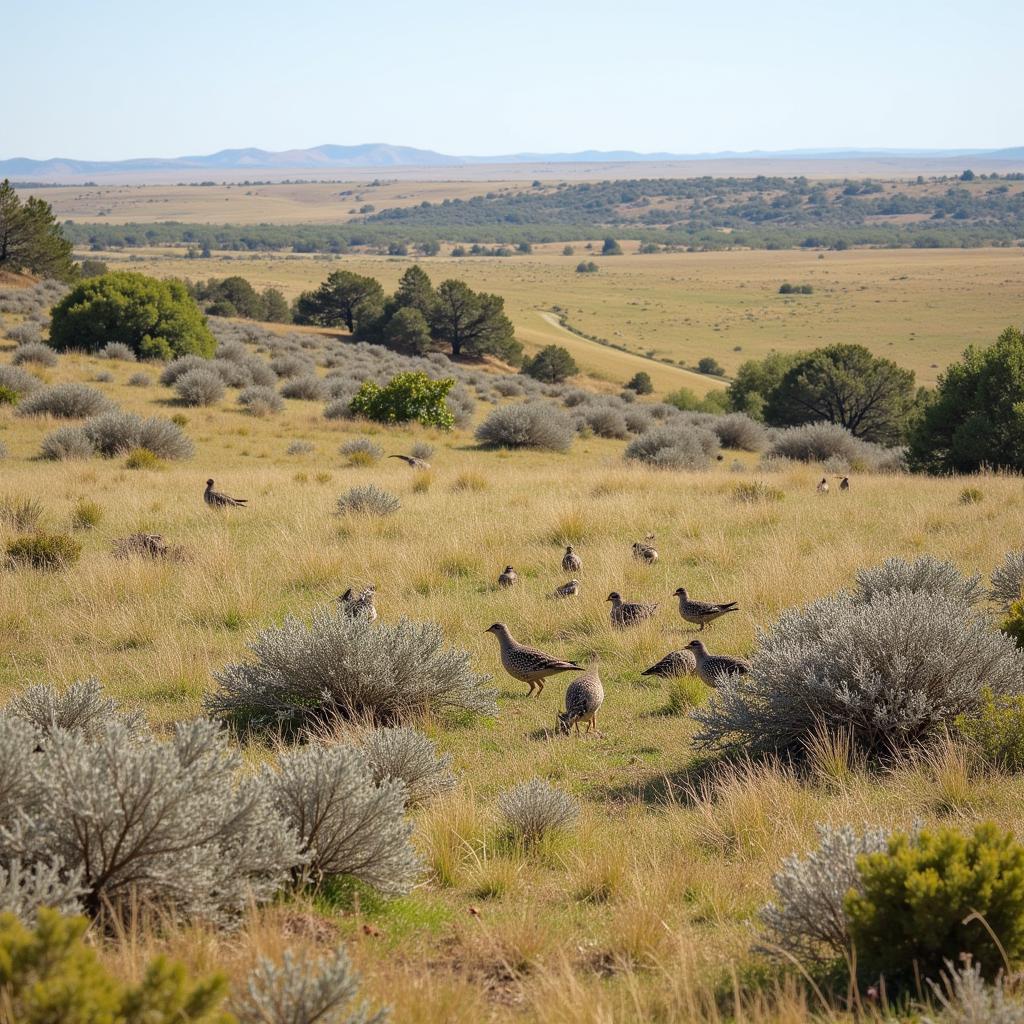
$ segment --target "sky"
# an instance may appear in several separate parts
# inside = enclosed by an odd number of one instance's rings
[[[104,159],[191,155],[248,145],[274,150],[381,141],[463,155],[614,149],[681,153],[839,147],[900,148],[993,148],[1024,145],[1024,95],[1020,75],[1024,6],[1021,0],[991,0],[980,6],[958,0],[874,0],[798,2],[794,0],[518,0],[499,4],[484,0],[275,0],[47,0],[3,5],[5,80],[15,88],[0,111],[0,157]]]

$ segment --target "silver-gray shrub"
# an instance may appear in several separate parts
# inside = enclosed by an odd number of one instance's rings
[[[41,444],[40,454],[42,458],[53,461],[91,458],[95,453],[95,448],[89,436],[81,426],[61,426],[44,438]]]
[[[767,452],[768,458],[782,458],[805,462],[824,463],[833,473],[854,469],[871,472],[899,473],[905,469],[905,448],[888,448],[859,439],[839,424],[821,422],[791,427],[776,431]]]
[[[141,371],[131,374],[127,381],[127,385],[134,387],[148,387],[152,382],[150,377],[146,372]]]
[[[899,591],[942,595],[972,605],[979,603],[984,597],[980,573],[966,578],[953,563],[939,559],[931,555],[923,555],[912,561],[893,557],[874,567],[860,569],[856,575],[855,597],[862,602],[869,602],[879,596],[893,594]]]
[[[314,451],[315,447],[312,443],[304,440],[291,441],[286,450],[286,454],[291,455],[301,455],[308,454]]]
[[[329,390],[323,379],[311,373],[294,377],[288,380],[282,385],[280,390],[282,395],[287,398],[314,401],[324,400],[327,396]]]
[[[243,363],[221,358],[213,358],[205,368],[215,373],[226,387],[243,388],[253,383],[252,376],[247,366]]]
[[[370,484],[366,486],[354,487],[338,498],[336,504],[335,514],[341,516],[355,515],[385,517],[394,514],[400,507],[400,499],[393,495]]]
[[[579,814],[579,804],[571,795],[540,778],[534,778],[526,782],[520,783],[502,792],[498,798],[498,809],[503,819],[507,830],[512,837],[525,843],[535,843],[551,832],[566,829],[575,824]]]
[[[992,630],[985,617],[960,600],[941,593],[898,591],[861,601],[851,594],[841,594],[786,611],[769,631],[759,633],[750,675],[722,681],[709,705],[693,713],[701,728],[695,740],[700,746],[758,756],[772,753],[799,760],[805,756],[807,740],[822,728],[848,731],[856,748],[871,759],[882,759],[931,740],[961,715],[978,711],[983,686],[997,693],[1020,693],[1024,676],[1024,654],[1007,635]]]
[[[131,362],[137,361],[137,356],[133,349],[126,344],[119,342],[108,342],[98,354],[101,358]]]
[[[58,355],[50,346],[39,342],[19,345],[13,355],[11,361],[12,365],[22,365],[26,363],[31,363],[46,367],[52,367],[58,364]]]
[[[145,719],[139,711],[123,712],[117,700],[105,695],[99,682],[95,678],[76,682],[62,690],[46,684],[31,685],[9,701],[3,712],[6,717],[24,722],[34,727],[43,738],[59,730],[78,731],[89,737],[97,735],[102,728],[111,723],[120,723],[134,736],[141,736],[145,726]]]
[[[79,871],[68,872],[60,862],[51,863],[41,859],[27,866],[18,858],[13,858],[6,863],[0,863],[0,913],[13,913],[25,924],[33,924],[41,907],[52,908],[65,915],[74,915],[82,912],[80,898],[84,893],[80,880],[81,876]]]
[[[496,715],[495,691],[487,687],[490,678],[474,673],[468,652],[446,645],[439,625],[401,620],[396,624],[346,617],[322,608],[314,613],[311,623],[288,617],[281,626],[272,626],[250,643],[251,660],[229,665],[215,676],[220,688],[206,699],[209,713],[243,727],[293,731],[348,719],[386,725],[400,723],[424,713]]]
[[[28,371],[16,366],[12,366],[8,365],[0,365],[0,387],[12,391],[21,398],[37,390],[43,386],[42,381],[36,376]]]
[[[160,378],[160,383],[165,386],[173,386],[179,378],[194,369],[204,369],[209,367],[210,360],[194,355],[186,355],[176,358],[168,363],[161,373]]]
[[[146,448],[159,457],[171,460],[182,460],[191,458],[194,453],[194,445],[180,427],[169,420],[158,417],[143,418],[133,413],[120,411],[112,411],[87,421],[82,429],[91,442],[95,451],[104,457],[111,458],[139,448]]]
[[[278,378],[291,378],[315,375],[315,364],[308,357],[292,354],[284,354],[271,359],[269,366]]]
[[[351,397],[343,397],[330,400],[325,405],[323,413],[324,417],[329,420],[348,419],[356,419],[355,415],[351,409]]]
[[[622,439],[628,436],[629,431],[625,417],[622,411],[612,406],[602,404],[583,408],[582,421],[597,436],[608,438]]]
[[[280,412],[284,407],[284,402],[282,398],[273,387],[258,385],[252,385],[243,389],[238,396],[238,403],[250,413],[255,416],[265,416]]]
[[[981,962],[972,963],[968,961],[957,966],[947,960],[941,984],[927,978],[933,996],[941,1008],[937,1017],[925,1016],[921,1018],[922,1024],[1024,1024],[1024,1001],[1021,997],[1019,974],[1008,979],[1002,973],[989,985],[981,975]]]
[[[358,456],[362,461],[377,462],[383,457],[384,453],[382,448],[368,438],[358,438],[343,443],[338,450],[340,455],[347,457]]]
[[[9,328],[6,331],[7,337],[21,347],[35,344],[41,342],[41,331],[38,323],[29,320]]]
[[[75,419],[90,417],[105,411],[111,407],[111,402],[98,390],[77,382],[65,382],[41,388],[32,392],[20,401],[15,411],[21,416],[37,416],[48,415],[56,418]]]
[[[229,1008],[241,1024],[384,1024],[390,1017],[385,1009],[372,1014],[365,1003],[358,1002],[360,977],[353,969],[344,949],[339,948],[336,952],[311,963],[306,956],[297,956],[290,950],[285,950],[280,966],[266,958],[261,958],[247,979],[245,991],[232,997]]]
[[[684,470],[700,470],[708,467],[718,452],[719,446],[717,435],[704,427],[679,423],[669,423],[649,431],[635,438],[625,449],[624,458],[628,461],[638,461],[656,468]]]
[[[427,442],[419,441],[411,445],[409,451],[412,456],[424,460],[428,460],[433,457],[435,450],[434,446]]]
[[[1021,600],[1024,593],[1024,551],[1012,550],[1007,552],[1002,563],[993,570],[991,577],[991,588],[989,595],[992,600],[1000,605],[1003,610],[1008,612],[1013,603]]]
[[[561,452],[569,449],[575,435],[574,423],[557,405],[541,401],[530,401],[502,406],[493,410],[477,428],[475,434],[477,441],[486,446],[517,448],[534,448]]]
[[[849,955],[851,945],[845,903],[847,894],[861,885],[856,859],[862,854],[880,852],[886,848],[888,833],[883,829],[867,828],[858,833],[849,823],[837,828],[824,825],[818,827],[819,845],[806,855],[794,854],[785,859],[772,880],[773,898],[759,913],[763,927],[762,946],[769,954],[788,953],[803,962],[825,962]]]
[[[189,406],[208,406],[219,402],[225,395],[225,385],[219,374],[209,368],[196,368],[190,370],[178,378],[173,386],[180,401]]]
[[[768,432],[762,424],[743,413],[732,413],[714,417],[708,425],[718,437],[723,448],[756,452],[764,451],[768,446]]]
[[[653,421],[648,411],[643,407],[634,407],[624,411],[623,415],[629,432],[635,434],[641,434],[650,429]]]
[[[461,427],[467,426],[473,418],[477,403],[469,389],[463,383],[458,383],[449,393],[446,397],[446,403],[454,418],[456,426]]]
[[[298,837],[305,862],[304,875],[314,881],[348,875],[386,894],[407,893],[422,866],[410,842],[413,825],[404,818],[406,796],[403,782],[393,779],[376,782],[361,751],[346,744],[323,745],[316,743],[281,753],[278,770],[265,769],[262,784],[271,795],[278,812]]]
[[[433,740],[417,729],[399,726],[377,728],[368,733],[362,740],[362,750],[375,781],[379,783],[389,779],[399,780],[404,784],[407,802],[412,805],[422,803],[455,787],[457,779],[451,769],[451,755],[438,756]]]
[[[29,761],[33,788],[29,801],[21,806],[15,823],[0,830],[0,859],[8,865],[16,857],[23,865],[40,861],[62,864],[69,877],[79,872],[83,907],[92,915],[109,906],[117,910],[135,898],[169,907],[187,916],[226,921],[238,917],[249,903],[268,900],[302,860],[295,835],[284,823],[259,779],[240,776],[240,755],[228,746],[228,737],[212,722],[179,723],[169,739],[139,738],[121,722],[107,720],[89,736],[82,731],[54,730]],[[19,722],[29,735],[37,735],[33,726]]]

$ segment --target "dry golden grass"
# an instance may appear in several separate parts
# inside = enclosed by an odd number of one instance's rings
[[[55,464],[35,460],[41,438],[55,425],[0,412],[3,494],[39,500],[44,527],[65,530],[81,523],[83,502],[94,502],[79,564],[63,572],[5,571],[0,575],[0,690],[5,698],[27,684],[98,677],[115,696],[143,707],[155,725],[197,714],[218,669],[245,656],[246,640],[287,614],[305,616],[352,583],[374,581],[382,618],[432,619],[498,683],[500,716],[461,727],[424,723],[461,778],[458,790],[414,812],[415,841],[428,865],[420,886],[404,899],[347,904],[295,901],[253,912],[236,936],[176,925],[142,927],[105,946],[105,955],[125,974],[137,974],[146,956],[161,950],[240,980],[259,952],[277,956],[288,945],[313,954],[344,938],[363,973],[367,998],[394,1006],[396,1020],[421,1022],[804,1021],[821,1009],[813,995],[774,969],[754,970],[752,925],[782,856],[813,845],[815,823],[851,821],[907,828],[914,822],[992,820],[1018,828],[1022,779],[978,772],[957,746],[872,776],[852,764],[841,737],[821,737],[808,778],[777,765],[740,765],[710,776],[700,771],[686,714],[665,714],[672,687],[638,672],[692,637],[669,596],[681,584],[696,596],[736,598],[742,611],[713,624],[704,635],[711,650],[745,654],[782,610],[850,584],[857,569],[892,555],[935,554],[988,573],[1022,529],[1020,478],[976,478],[986,500],[965,507],[959,500],[963,480],[855,476],[850,493],[819,498],[815,466],[770,475],[785,498],[770,505],[737,503],[734,486],[759,474],[727,470],[732,457],[705,474],[657,472],[623,464],[623,442],[583,439],[567,454],[482,452],[466,433],[358,426],[322,419],[320,404],[289,400],[282,415],[258,419],[239,411],[231,393],[218,407],[185,411],[196,458],[151,472],[127,470],[122,459]],[[517,636],[569,658],[599,653],[606,695],[599,737],[557,737],[554,715],[569,677],[553,678],[539,699],[503,674],[487,625],[506,621]],[[578,796],[584,812],[576,830],[529,851],[511,847],[501,836],[494,804],[500,790],[538,774]],[[92,380],[102,367],[115,375],[102,389],[127,409],[169,415],[168,389],[128,387],[132,366],[67,355],[50,379]],[[354,470],[336,453],[341,442],[366,434],[390,452],[425,438],[436,446],[428,487],[394,459]],[[389,519],[339,523],[330,513],[339,492],[370,481],[400,496],[403,508]],[[110,553],[113,539],[138,530],[160,533],[188,552],[183,562],[118,561]],[[662,604],[653,622],[633,632],[612,632],[604,599],[610,590]],[[559,561],[568,538],[584,561],[579,598],[559,603],[545,597],[564,578]],[[214,513],[200,499],[208,475],[228,492],[250,499],[250,508]],[[631,558],[630,541],[655,530],[661,561],[649,567]],[[510,561],[520,572],[520,586],[498,591],[496,573]],[[285,450],[296,438],[313,442],[314,452],[290,457]],[[18,532],[0,521],[0,547]]]

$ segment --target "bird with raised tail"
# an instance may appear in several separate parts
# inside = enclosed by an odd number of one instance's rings
[[[738,603],[734,601],[713,603],[690,600],[686,588],[680,587],[672,594],[679,599],[679,614],[686,621],[698,625],[702,631],[705,625],[730,612],[738,611]]]
[[[624,602],[619,592],[612,591],[606,600],[612,603],[610,614],[612,626],[618,628],[625,628],[638,625],[653,616],[659,604],[647,604],[632,602]]]
[[[579,581],[575,578],[568,581],[554,590],[553,596],[557,598],[565,598],[578,595],[579,591]]]
[[[823,477],[817,486],[817,492],[822,495],[828,495],[830,488],[827,479]]]
[[[696,658],[692,651],[685,649],[669,652],[655,664],[641,673],[642,676],[652,676],[662,678],[674,678],[696,672],[697,664]]]
[[[645,562],[647,564],[653,564],[657,562],[659,555],[657,550],[652,545],[653,535],[648,535],[644,542],[633,542],[632,549],[633,556],[636,560]]]
[[[576,573],[581,571],[582,566],[582,562],[572,545],[567,545],[561,564],[563,571],[570,573]]]
[[[515,679],[528,683],[530,688],[528,695],[533,695],[535,688],[538,694],[543,691],[545,677],[566,671],[581,670],[581,666],[574,662],[560,659],[534,648],[517,642],[512,636],[507,626],[503,623],[494,623],[484,631],[494,634],[499,642],[501,663],[506,672]]]
[[[598,669],[598,662],[595,657],[587,667],[583,675],[572,681],[567,688],[565,696],[565,711],[558,714],[557,718],[558,728],[561,733],[567,735],[571,729],[575,729],[576,734],[580,735],[580,723],[587,723],[587,734],[592,730],[599,732],[596,726],[596,717],[604,701],[604,692]]]
[[[734,676],[747,674],[752,670],[749,662],[741,658],[724,655],[714,655],[710,654],[702,641],[696,639],[687,644],[687,649],[692,652],[696,660],[696,673],[706,684],[712,687],[717,687],[719,680],[724,676]]]
[[[214,481],[212,478],[207,480],[203,498],[206,504],[214,508],[237,507],[246,507],[247,499],[238,499],[214,490]]]
[[[370,622],[376,621],[378,614],[374,601],[375,593],[375,586],[370,584],[357,595],[354,594],[352,588],[348,588],[337,600],[346,617],[357,618],[364,618]]]
[[[498,577],[498,586],[502,588],[508,588],[514,586],[518,580],[518,575],[512,566],[508,565]]]

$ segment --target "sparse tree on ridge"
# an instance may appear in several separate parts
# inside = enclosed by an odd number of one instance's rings
[[[494,354],[514,362],[521,358],[521,347],[515,339],[513,324],[504,312],[504,300],[498,295],[474,292],[462,281],[450,278],[438,286],[431,316],[432,337],[451,345],[452,356]]]
[[[332,272],[317,290],[301,293],[295,304],[295,319],[297,323],[313,324],[321,326],[344,326],[351,332],[355,331],[361,318],[379,315],[384,301],[384,294],[381,285],[374,279],[343,270]]]
[[[23,203],[8,180],[0,182],[0,270],[26,271],[43,276],[69,281],[75,277],[76,269],[72,259],[72,245],[63,235],[53,215],[50,204],[31,196]]]

